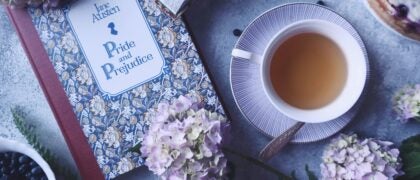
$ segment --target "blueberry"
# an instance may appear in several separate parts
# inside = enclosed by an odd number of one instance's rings
[[[9,180],[9,176],[5,174],[3,174],[3,176],[1,180]]]
[[[34,161],[30,161],[29,166],[32,167],[38,166],[38,164]]]
[[[21,165],[20,165],[19,169],[18,169],[20,174],[25,174],[25,171],[26,173],[29,168],[27,164],[23,164]]]
[[[397,13],[396,15],[401,18],[403,18],[407,17],[409,10],[407,6],[403,4],[401,4],[396,7]]]
[[[10,171],[10,175],[17,175],[18,171],[15,169],[11,169]]]
[[[26,174],[25,172],[25,176],[28,180],[32,175],[31,172],[27,172]]]
[[[239,37],[242,33],[242,30],[238,29],[234,29],[233,32],[234,36],[235,36]]]
[[[9,167],[13,168],[14,167],[18,166],[18,161],[17,161],[14,159],[12,159],[9,164]]]
[[[2,173],[7,175],[10,174],[10,169],[6,167],[3,167],[1,170]]]
[[[11,156],[11,153],[7,152],[8,153],[4,153],[4,159],[6,160],[10,160]]]
[[[19,159],[19,163],[25,164],[31,161],[31,159],[27,156],[23,156],[19,157],[18,161]]]
[[[19,153],[14,152],[12,153],[11,154],[11,159],[13,159],[17,160],[20,155]]]
[[[48,180],[48,178],[44,175],[45,176],[41,177],[41,180]]]
[[[325,2],[321,0],[319,0],[319,2],[318,0],[316,4],[320,5],[325,6]]]
[[[43,170],[38,166],[36,167],[35,167],[31,169],[31,173],[34,175],[39,175],[43,173]]]

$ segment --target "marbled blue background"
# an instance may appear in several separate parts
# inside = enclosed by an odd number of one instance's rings
[[[364,137],[376,137],[397,143],[409,136],[420,133],[420,123],[401,124],[393,114],[391,98],[396,90],[408,83],[420,83],[420,43],[406,39],[393,33],[374,18],[364,6],[363,0],[325,0],[326,5],[343,16],[358,30],[366,45],[371,63],[372,75],[367,98],[355,119],[342,131],[346,133],[355,132]],[[231,34],[235,28],[244,29],[249,22],[263,12],[275,6],[290,2],[316,2],[316,0],[208,0],[198,0],[187,12],[186,17],[191,32],[196,39],[196,45],[200,47],[201,54],[204,60],[208,64],[209,70],[224,102],[227,111],[233,121],[231,148],[247,155],[255,157],[270,139],[252,127],[240,113],[234,102],[229,83],[230,52],[238,38]],[[26,106],[30,112],[45,112],[39,117],[46,117],[42,121],[54,121],[46,103],[39,103],[44,106],[31,106],[30,101],[26,103],[21,98],[28,98],[24,90],[18,90],[23,87],[19,82],[21,78],[26,85],[34,88],[29,90],[36,92],[29,94],[38,101],[45,101],[34,78],[23,52],[20,48],[15,34],[5,14],[4,10],[0,10],[0,22],[1,26],[0,35],[0,121],[10,120],[11,116],[8,112],[9,107],[17,102],[21,105]],[[305,179],[304,167],[307,163],[311,169],[318,173],[323,149],[330,139],[319,142],[288,146],[282,153],[267,163],[286,173],[296,170],[299,179]],[[236,174],[238,179],[272,179],[276,177],[254,165],[234,156],[229,156],[236,166]],[[132,179],[136,177],[157,179],[143,168],[139,169],[120,178],[125,179]],[[56,154],[61,154],[64,159],[69,159],[66,148],[55,148]],[[57,127],[51,124],[51,130]],[[13,73],[10,68],[14,68]],[[13,79],[18,79],[16,83]]]

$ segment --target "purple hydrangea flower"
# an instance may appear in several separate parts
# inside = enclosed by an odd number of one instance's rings
[[[181,96],[171,104],[165,103],[160,103],[157,109],[152,116],[151,120],[151,124],[147,133],[146,133],[140,149],[142,156],[146,158],[145,163],[149,168],[152,171],[163,179],[187,179],[187,177],[194,179],[212,178],[219,179],[226,173],[226,159],[221,150],[221,146],[224,129],[228,127],[226,119],[221,115],[216,113],[212,113],[204,109],[199,109],[195,108],[197,103],[191,101],[188,97]]]
[[[362,140],[358,138],[356,134],[348,135],[341,134],[330,143],[324,151],[322,162],[320,166],[321,170],[321,179],[328,180],[353,179],[368,180],[372,179],[379,180],[389,180],[394,178],[403,174],[401,170],[402,166],[399,156],[399,150],[395,148],[392,148],[393,143],[370,138]]]
[[[394,109],[397,113],[399,117],[400,121],[404,123],[411,119],[418,119],[420,116],[420,84],[416,84],[416,85],[407,86],[398,91],[395,95],[394,100]]]

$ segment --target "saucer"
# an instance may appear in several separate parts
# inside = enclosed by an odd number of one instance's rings
[[[242,113],[249,121],[253,125],[262,132],[271,137],[276,137],[281,134],[295,124],[295,120],[291,119],[280,112],[271,104],[267,96],[264,92],[260,80],[259,65],[243,59],[232,57],[230,69],[230,76],[232,92],[237,105]],[[357,32],[345,19],[333,11],[322,6],[314,4],[304,3],[294,3],[276,7],[264,13],[255,19],[244,31],[235,46],[236,48],[255,53],[262,54],[265,48],[268,44],[272,36],[290,24],[303,20],[316,19],[328,21],[340,26],[351,34],[358,43],[364,55],[367,66],[369,67],[368,58],[364,44]],[[361,102],[364,98],[366,91],[366,86],[361,96],[355,105],[347,112],[338,118],[324,123],[312,124],[306,124],[295,136],[291,142],[296,143],[303,143],[312,142],[324,139],[338,132],[348,124],[359,110]],[[369,79],[369,70],[367,67],[367,80]]]

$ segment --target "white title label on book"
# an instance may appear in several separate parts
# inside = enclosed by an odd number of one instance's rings
[[[144,13],[137,0],[125,0],[121,1],[109,0],[86,0],[84,1],[77,1],[70,9],[67,15],[69,21],[86,58],[87,62],[100,89],[105,93],[111,95],[117,95],[160,76],[163,72],[164,60],[157,43],[145,17]]]

